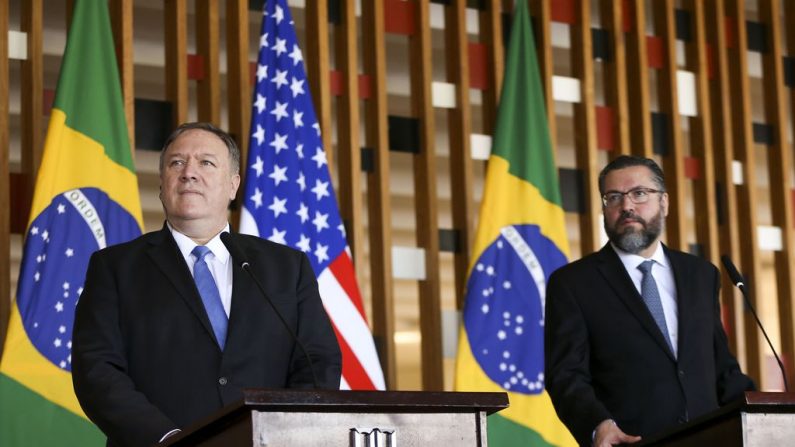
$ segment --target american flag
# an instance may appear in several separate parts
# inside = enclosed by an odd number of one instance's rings
[[[364,311],[346,238],[329,173],[318,124],[307,85],[302,53],[298,45],[291,14],[285,0],[267,0],[264,5],[252,114],[251,131],[240,231],[296,248],[306,253],[318,278],[320,293],[335,330],[343,356],[341,389],[385,389],[384,378]]]

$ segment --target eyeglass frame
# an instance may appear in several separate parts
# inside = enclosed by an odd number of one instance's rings
[[[665,193],[668,191],[642,187],[637,187],[625,192],[617,191],[609,191],[602,195],[602,201],[603,207],[608,208],[623,204],[625,197],[629,197],[629,200],[634,204],[640,204],[647,203],[650,196],[654,193]],[[620,200],[611,205],[608,201],[607,195],[620,194]],[[643,192],[647,194],[647,198],[640,201],[635,200],[637,199],[632,194],[638,192]]]

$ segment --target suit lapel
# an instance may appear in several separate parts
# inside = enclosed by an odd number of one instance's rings
[[[240,261],[231,257],[233,276],[232,297],[231,304],[229,326],[229,331],[227,337],[227,349],[240,336],[236,333],[243,331],[242,321],[244,321],[252,308],[261,300],[263,300],[253,281],[245,271],[240,267]],[[230,232],[230,235],[248,258],[250,256],[247,252],[248,247],[244,238],[240,238],[238,234]]]
[[[693,297],[697,296],[692,279],[692,272],[689,272],[679,256],[679,254],[670,250],[663,244],[664,250],[672,268],[676,290],[676,294],[678,322],[678,348],[680,357],[682,352],[687,346],[687,337],[692,315],[693,313],[689,309]]]
[[[614,292],[627,307],[632,315],[634,315],[649,334],[672,360],[676,361],[669,346],[636,288],[619,257],[608,243],[598,252],[599,260],[598,267],[600,272]]]
[[[150,240],[150,246],[147,253],[154,263],[163,273],[177,291],[179,295],[205,328],[210,337],[215,340],[214,332],[193,279],[181,253],[168,228],[164,225],[163,229]]]

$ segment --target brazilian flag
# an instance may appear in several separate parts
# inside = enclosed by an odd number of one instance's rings
[[[137,181],[128,136],[106,0],[76,0],[65,50],[26,233],[17,291],[0,368],[0,446],[56,445],[61,446],[104,445],[104,437],[83,413],[74,395],[71,377],[71,337],[76,304],[81,294],[89,257],[98,249],[129,240],[141,234],[142,219]]]
[[[510,408],[489,417],[488,437],[490,445],[507,446],[561,446],[576,445],[574,439],[558,419],[544,385],[544,312],[546,283],[551,273],[567,262],[568,244],[558,182],[544,106],[544,100],[527,3],[523,0],[517,2],[507,52],[504,84],[499,106],[492,152],[488,163],[484,193],[468,279],[456,369],[456,389],[462,391],[505,391],[509,392]]]

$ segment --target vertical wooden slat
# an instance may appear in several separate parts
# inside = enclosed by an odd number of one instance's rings
[[[482,97],[483,133],[490,135],[494,134],[497,104],[499,100],[503,78],[504,66],[504,49],[502,33],[502,16],[501,1],[489,1],[486,10],[479,12],[479,20],[482,42],[486,47],[488,52],[486,64],[487,68],[487,87],[483,92]]]
[[[197,80],[198,110],[198,120],[212,123],[220,127],[220,78],[219,57],[220,23],[218,4],[218,0],[204,0],[196,2],[196,43],[197,53],[203,57],[204,78]]]
[[[456,107],[448,112],[448,118],[453,226],[458,231],[458,242],[457,251],[454,256],[454,266],[456,301],[456,309],[462,309],[468,268],[474,230],[474,216],[476,212],[472,198],[473,171],[472,166],[470,137],[471,133],[471,114],[469,93],[470,83],[470,68],[468,52],[469,44],[466,26],[466,0],[458,0],[445,8],[445,36],[447,80],[456,85]]]
[[[228,130],[230,134],[234,136],[241,152],[241,163],[245,164],[247,159],[252,93],[249,65],[249,16],[247,0],[226,0],[226,36],[228,119],[229,123]],[[241,175],[245,175],[245,169],[241,169]]]
[[[431,33],[429,15],[430,9],[429,0],[417,0],[415,11],[416,31],[409,37],[411,72],[411,103],[413,116],[420,120],[420,152],[413,157],[415,198],[415,214],[417,243],[425,252],[426,277],[419,282],[420,317],[423,390],[444,390],[442,354],[439,269],[438,210],[436,199],[435,137],[434,110],[432,104],[432,78]]]
[[[228,132],[235,138],[241,153],[240,163],[241,185],[245,185],[246,167],[248,156],[249,133],[252,92],[249,65],[249,45],[248,0],[226,0],[226,45],[227,67],[227,92]],[[232,212],[230,217],[231,225],[235,228],[239,228],[240,206]],[[242,203],[243,187],[238,189],[236,203]]]
[[[27,176],[27,197],[33,197],[33,192],[43,150],[43,52],[42,47],[43,37],[42,28],[43,6],[41,0],[33,0],[23,3],[22,10],[21,30],[27,34],[27,59],[21,61],[21,120],[20,133],[22,154],[21,161],[22,173]]]
[[[186,121],[188,116],[188,89],[187,66],[187,13],[186,0],[166,0],[165,5],[164,25],[165,31],[165,44],[166,97],[172,104],[172,126],[174,127]]]
[[[134,111],[134,74],[133,37],[133,0],[114,0],[110,2],[110,14],[114,38],[115,50],[122,89],[122,94],[130,144],[133,157],[135,156],[135,134]]]
[[[793,337],[793,286],[793,266],[795,259],[793,247],[792,188],[791,184],[792,157],[790,152],[789,135],[790,120],[787,111],[787,97],[788,89],[784,87],[782,56],[781,27],[781,12],[778,0],[761,0],[759,4],[760,19],[766,26],[767,51],[763,53],[765,114],[767,121],[773,128],[773,141],[768,150],[768,170],[770,178],[770,204],[772,215],[772,223],[781,230],[782,248],[774,253],[774,267],[776,279],[781,347],[781,353],[790,363],[794,357],[795,341]],[[789,367],[787,373],[789,383],[794,383],[793,368]]]
[[[694,209],[699,211],[695,220],[696,240],[701,244],[703,257],[714,264],[719,265],[717,217],[715,201],[715,170],[712,133],[712,114],[710,110],[704,3],[697,0],[686,0],[685,9],[690,12],[693,34],[691,40],[685,44],[686,49],[687,69],[695,74],[696,82],[696,102],[698,116],[690,118],[690,141],[691,155],[700,161],[699,177],[693,180],[694,197],[693,201]]]
[[[554,73],[554,64],[552,51],[551,24],[551,4],[549,0],[530,0],[531,11],[534,19],[533,24],[533,30],[536,43],[537,56],[542,83],[544,91],[545,106],[553,155],[557,153],[557,129],[556,122],[555,105],[552,87],[552,80]]]
[[[626,36],[626,56],[628,97],[633,99],[628,103],[631,153],[638,156],[651,157],[652,153],[652,131],[650,109],[648,62],[646,36],[646,25],[645,0],[629,0],[627,12],[631,26]]]
[[[332,171],[333,159],[331,125],[331,104],[330,81],[329,48],[328,1],[311,1],[306,3],[306,55],[304,59],[307,66],[307,73],[313,101],[318,120],[322,133],[321,137],[327,156],[328,167]]]
[[[753,118],[751,104],[747,52],[748,48],[745,21],[745,5],[743,1],[726,0],[726,15],[732,18],[732,26],[736,38],[733,46],[729,48],[730,88],[730,96],[732,107],[732,126],[735,158],[742,163],[743,184],[736,186],[739,234],[744,235],[739,241],[741,269],[749,283],[750,300],[756,307],[756,297],[761,296],[761,268],[758,250],[755,151],[752,129]],[[746,345],[746,372],[759,383],[761,378],[760,354],[758,329],[754,320],[749,314],[743,316]]]
[[[356,270],[360,272],[363,267],[359,261],[363,253],[363,204],[361,178],[360,119],[359,102],[357,42],[357,24],[354,0],[343,0],[340,5],[342,22],[336,29],[335,40],[337,67],[342,72],[343,84],[342,96],[338,98],[337,128],[338,132],[337,145],[338,169],[338,192],[341,216],[346,225],[348,243],[351,247]]]
[[[664,60],[663,67],[657,71],[659,105],[660,111],[667,116],[667,140],[669,145],[665,154],[662,158],[662,163],[666,178],[666,186],[669,198],[669,213],[666,220],[666,238],[668,246],[684,251],[688,250],[685,218],[687,205],[684,192],[685,187],[684,164],[678,94],[677,77],[676,38],[674,10],[674,0],[661,0],[653,2],[655,27],[659,36],[664,41]]]
[[[0,210],[11,210],[10,196],[9,137],[10,126],[9,119],[9,73],[8,50],[8,20],[9,10],[7,2],[0,2],[0,156]],[[0,216],[0,358],[2,358],[3,350],[10,313],[10,212],[2,212]]]
[[[576,23],[571,27],[572,57],[573,74],[580,80],[581,100],[574,107],[575,142],[577,166],[582,174],[586,197],[582,198],[586,208],[579,220],[581,254],[586,254],[596,251],[600,243],[601,203],[598,187],[598,175],[600,168],[597,156],[597,142],[594,93],[594,78],[590,13],[590,0],[579,0],[576,15]]]
[[[719,247],[720,254],[725,254],[736,260],[738,253],[738,223],[736,193],[733,183],[733,166],[734,154],[731,115],[731,102],[726,100],[729,96],[730,84],[725,31],[725,9],[723,0],[708,0],[705,5],[707,37],[711,45],[714,75],[709,85],[710,91],[710,110],[711,114],[715,173],[715,181],[722,186],[718,199],[721,209],[718,225]],[[721,302],[729,345],[733,352],[738,353],[738,339],[737,335],[738,319],[735,309],[739,301],[739,293],[725,272],[722,276],[722,297]]]
[[[623,2],[614,0],[600,0],[600,8],[603,28],[610,34],[610,50],[611,60],[604,63],[605,91],[605,103],[611,108],[613,116],[613,125],[614,145],[610,153],[611,158],[630,154],[629,123],[629,111],[627,89],[627,73],[626,52],[623,9]]]
[[[367,175],[369,236],[373,332],[388,390],[396,387],[396,362],[394,336],[395,326],[391,253],[392,245],[391,212],[387,101],[384,8],[383,0],[362,2],[362,35],[370,36],[362,41],[364,73],[370,78],[372,96],[365,102],[365,114],[366,144],[373,152],[373,171]]]

